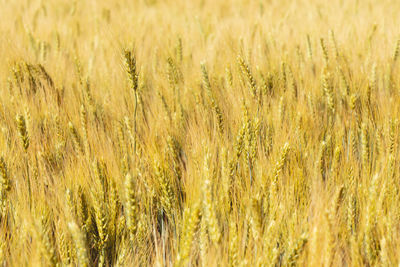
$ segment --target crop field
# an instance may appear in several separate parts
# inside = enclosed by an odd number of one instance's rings
[[[400,257],[400,2],[393,0],[125,0],[12,0],[0,0],[0,266],[281,266],[399,266]]]

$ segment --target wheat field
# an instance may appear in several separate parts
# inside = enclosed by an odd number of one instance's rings
[[[0,266],[398,266],[400,261],[400,184],[399,154],[400,122],[400,2],[393,0],[190,0],[79,1],[61,0],[0,0]]]

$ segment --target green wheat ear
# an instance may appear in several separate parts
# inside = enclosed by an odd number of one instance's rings
[[[0,172],[1,180],[0,182],[1,186],[1,190],[8,191],[11,189],[10,183],[10,179],[9,174],[4,157],[0,157]]]
[[[136,64],[136,59],[132,52],[128,50],[125,50],[124,52],[125,64],[126,71],[128,74],[129,82],[130,80],[132,90],[136,92],[138,88],[138,76]]]
[[[26,121],[23,115],[17,115],[16,119],[18,132],[21,140],[22,142],[23,147],[26,152],[29,147],[30,141],[30,140],[28,135]]]

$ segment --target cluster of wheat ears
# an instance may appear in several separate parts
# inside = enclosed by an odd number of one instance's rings
[[[395,1],[287,0],[252,1],[248,0],[139,1],[0,0],[0,232],[0,266],[395,266],[400,262],[400,146],[400,73],[399,3]]]

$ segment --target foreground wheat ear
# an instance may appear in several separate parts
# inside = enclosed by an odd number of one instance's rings
[[[23,147],[25,151],[28,149],[30,141],[29,138],[27,130],[27,127],[25,118],[21,115],[17,115],[16,119],[18,131],[19,134],[22,142]]]
[[[118,1],[0,0],[0,221],[0,266],[183,266],[400,266],[400,175],[399,170],[400,60],[400,2],[389,0],[216,1],[210,0],[175,1],[171,0]]]

